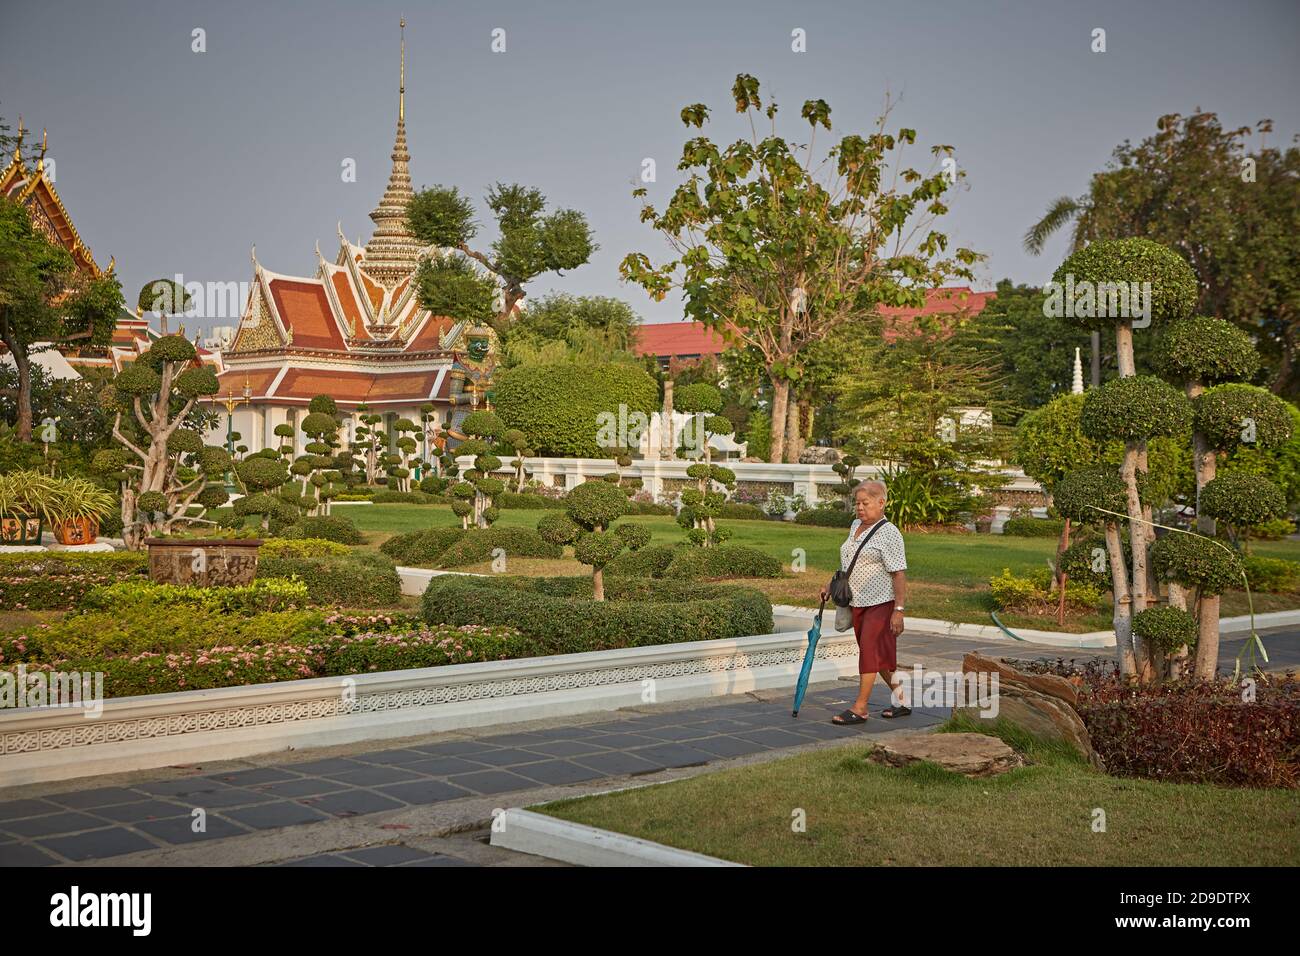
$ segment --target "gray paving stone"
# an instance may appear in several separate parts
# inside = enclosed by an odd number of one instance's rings
[[[418,746],[411,748],[432,756],[442,756],[465,755],[496,749],[494,745],[488,744],[481,741],[446,741],[438,743]]]
[[[425,759],[415,763],[404,765],[404,769],[431,776],[447,776],[458,773],[472,772],[487,769],[485,764],[476,762],[471,759],[452,756],[439,756]]]
[[[10,833],[23,837],[43,837],[94,829],[104,826],[103,821],[84,813],[69,811],[59,813],[13,821],[4,822],[4,829]]]
[[[38,799],[22,799],[0,803],[0,826],[6,821],[53,813],[61,811],[66,808],[59,805]]]
[[[690,745],[718,757],[727,758],[746,755],[766,749],[763,745],[736,737],[723,735],[694,741]]]
[[[574,758],[573,762],[590,768],[604,775],[613,776],[628,774],[640,774],[652,772],[662,769],[661,765],[634,755],[638,752],[627,752],[611,751],[611,752]]]
[[[229,788],[224,790],[180,796],[173,798],[179,802],[191,804],[191,808],[202,808],[206,810],[221,809],[270,802],[275,798],[271,794],[238,788]]]
[[[611,733],[590,739],[593,744],[598,744],[605,748],[613,750],[624,750],[657,743],[656,739],[641,734],[623,733]]]
[[[332,775],[338,773],[363,769],[369,765],[344,758],[329,758],[307,762],[288,765],[288,768],[305,775],[314,776]]]
[[[714,755],[680,743],[670,743],[659,746],[637,749],[634,754],[662,768],[670,768],[699,765],[716,759]]]
[[[74,861],[106,858],[155,848],[155,844],[140,835],[122,827],[114,827],[71,836],[57,837],[38,841],[40,846]]]
[[[592,725],[588,725],[587,729],[594,731],[599,734],[610,733],[622,733],[627,732],[630,726],[634,721],[630,719]]]
[[[377,788],[377,792],[407,804],[416,805],[426,805],[451,799],[456,799],[472,795],[470,791],[441,780],[419,780],[414,782],[393,784],[388,786]]]
[[[553,785],[561,785],[597,779],[601,776],[599,772],[566,760],[553,760],[517,767],[515,772],[538,782]]]
[[[848,727],[841,727],[831,724],[828,717],[816,722],[804,720],[801,711],[801,717],[789,727],[789,732],[815,740],[838,739],[845,737],[847,732],[853,731],[864,732],[865,725],[859,725]],[[868,723],[874,722],[874,717]]]
[[[50,855],[37,847],[27,844],[11,843],[9,844],[0,844],[0,867],[31,867],[52,865],[62,861]]]
[[[428,759],[428,754],[412,749],[397,749],[354,755],[350,759],[372,764],[389,766],[394,765],[404,765],[416,761]]]
[[[544,741],[555,738],[550,737],[547,731],[541,732],[522,732],[486,737],[482,739],[482,743],[498,747],[517,747]]]
[[[255,787],[256,792],[269,794],[276,797],[296,797],[309,796],[349,789],[349,785],[336,781],[323,778],[305,777]]]
[[[120,823],[132,824],[152,819],[163,819],[180,816],[190,816],[192,808],[180,804],[154,799],[108,807],[95,808],[93,812],[98,816]]]
[[[542,732],[550,739],[557,740],[578,740],[594,736],[600,733],[592,728],[583,726],[565,727],[552,728]]]
[[[198,776],[158,781],[137,785],[135,789],[152,796],[162,796],[166,797],[179,796],[188,797],[198,793],[211,793],[223,790],[230,789],[227,785],[204,777]]]
[[[532,788],[536,786],[535,782],[519,775],[502,770],[488,770],[483,772],[459,775],[449,778],[449,782],[472,792],[485,795]]]
[[[74,809],[88,809],[139,801],[142,795],[137,791],[121,787],[106,787],[53,795],[49,799],[66,807]]]
[[[684,727],[695,729],[711,733],[729,733],[751,729],[751,725],[734,719],[714,718],[707,720],[685,724]]]
[[[355,786],[370,787],[418,779],[418,774],[400,768],[373,765],[352,771],[326,774],[327,778]]]
[[[553,757],[565,757],[606,751],[610,748],[602,742],[603,737],[594,737],[581,740],[559,740],[552,742],[529,745],[527,749],[531,751]]]
[[[242,825],[259,830],[313,823],[331,819],[327,814],[291,801],[279,802],[224,811],[224,816]]]
[[[473,756],[474,761],[496,767],[500,767],[535,762],[546,759],[545,755],[518,749],[511,748],[481,753]]]
[[[205,820],[205,831],[196,833],[193,829],[194,818],[186,817],[142,822],[134,825],[135,828],[168,843],[177,845],[193,843],[239,835],[250,832],[248,829],[209,813]]]
[[[209,775],[209,779],[235,786],[241,787],[279,782],[300,778],[299,774],[276,768],[255,768],[250,770],[234,771],[229,773]]]
[[[362,867],[366,865],[331,854],[324,854],[280,863],[278,866],[285,867],[305,867],[309,868],[324,867]]]
[[[435,854],[423,859],[396,865],[403,868],[412,867],[475,867],[477,864],[440,854]]]
[[[695,727],[672,726],[665,726],[656,728],[648,728],[640,732],[643,735],[661,741],[683,741],[712,735],[714,732]]]
[[[343,857],[371,866],[386,866],[412,862],[419,860],[427,859],[431,854],[399,844],[400,845],[379,846],[340,852]]]
[[[761,729],[748,732],[734,734],[739,738],[760,744],[769,749],[799,746],[808,743],[808,738],[780,729]]]
[[[305,805],[335,816],[353,816],[399,808],[404,804],[383,795],[363,790],[303,798],[299,801]]]

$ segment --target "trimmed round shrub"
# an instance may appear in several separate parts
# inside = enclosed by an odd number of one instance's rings
[[[569,653],[715,639],[770,633],[773,627],[770,601],[759,591],[742,587],[609,576],[605,582],[606,601],[598,602],[592,598],[592,580],[589,576],[546,578],[447,575],[433,578],[421,599],[421,611],[427,623],[508,625],[539,641],[544,654]]]
[[[1059,538],[1064,529],[1064,519],[1058,519],[1031,517],[1022,516],[1009,518],[1002,526],[1002,534],[1019,537],[1044,537]]]
[[[131,407],[130,399],[136,396],[147,396],[158,392],[161,386],[161,378],[156,371],[143,362],[136,362],[124,369],[113,380],[113,388],[119,397],[119,401],[126,409]]]
[[[1259,368],[1259,355],[1249,335],[1225,320],[1214,317],[1195,316],[1169,323],[1156,342],[1155,365],[1162,375],[1174,381],[1211,383],[1251,379]]]
[[[401,604],[401,582],[392,563],[378,554],[356,553],[348,556],[323,555],[311,557],[258,557],[257,578],[298,578],[307,585],[308,595],[313,603],[349,607],[387,607]]]
[[[1053,497],[1053,505],[1061,516],[1077,522],[1092,522],[1121,520],[1112,515],[1103,514],[1100,509],[1122,515],[1126,513],[1127,501],[1124,481],[1114,469],[1103,465],[1074,471],[1068,474],[1057,484]]]
[[[466,415],[460,425],[461,432],[468,435],[484,438],[498,438],[504,433],[505,428],[497,413],[486,411],[474,411]]]
[[[474,482],[476,489],[481,493],[490,497],[502,493],[505,489],[505,485],[503,481],[499,479],[491,477],[483,477]]]
[[[437,568],[459,567],[491,560],[495,549],[500,548],[510,557],[558,558],[563,556],[562,547],[543,540],[537,531],[525,528],[494,528],[471,529],[444,551],[437,561]]]
[[[1080,417],[1080,426],[1085,435],[1097,441],[1110,439],[1131,440],[1147,439],[1158,436],[1178,436],[1188,431],[1192,423],[1192,409],[1190,401],[1183,392],[1154,376],[1136,376],[1110,380],[1086,393]]]
[[[779,559],[750,547],[730,545],[716,547],[693,547],[679,550],[671,563],[662,573],[663,578],[685,578],[690,579],[744,577],[757,577],[772,578],[781,576],[782,565]]]
[[[422,479],[419,486],[419,490],[425,494],[434,495],[442,495],[446,490],[450,483],[450,479],[444,477],[429,475]]]
[[[434,562],[450,547],[468,532],[458,527],[439,527],[395,535],[382,543],[379,548],[380,552],[388,556],[401,565],[420,565]]]
[[[654,545],[647,546],[635,551],[628,551],[619,555],[606,565],[604,574],[628,577],[659,578],[673,561],[679,551],[684,550],[683,546]]]
[[[218,394],[219,386],[215,370],[210,366],[205,365],[198,368],[189,368],[179,374],[174,381],[175,391],[184,398],[192,398],[198,396]]]
[[[169,505],[169,501],[166,495],[158,491],[147,491],[138,496],[136,506],[139,511],[146,512],[167,512]]]
[[[1112,581],[1105,541],[1101,536],[1085,534],[1073,540],[1060,556],[1058,560],[1058,568],[1070,580],[1088,583],[1102,592],[1110,590]],[[1121,536],[1126,563],[1129,555],[1127,536]]]
[[[229,495],[224,488],[219,485],[207,485],[196,498],[197,503],[207,508],[218,508],[229,502]]]
[[[347,545],[358,545],[363,543],[363,537],[351,520],[341,516],[326,516],[304,517],[282,532],[280,536],[295,538],[319,538]]]
[[[206,446],[198,453],[198,461],[200,469],[207,474],[213,475],[230,470],[232,462],[230,454],[224,447],[216,446]]]
[[[621,405],[626,405],[628,413],[640,412],[648,416],[658,408],[658,385],[641,367],[617,363],[591,365],[590,364],[524,365],[501,373],[496,384],[495,408],[506,426],[523,431],[529,447],[544,456],[599,458],[603,452],[598,439],[600,415],[611,416],[617,422]]]
[[[767,520],[767,515],[762,509],[754,505],[734,502],[727,502],[722,505],[719,511],[719,517],[726,519],[757,520]]]
[[[600,481],[587,481],[571,491],[566,498],[568,515],[579,524],[590,528],[601,526],[608,528],[616,519],[626,513],[628,498],[623,492],[607,483]]]
[[[1261,476],[1241,473],[1231,473],[1218,476],[1206,484],[1201,492],[1200,505],[1206,514],[1236,527],[1246,527],[1281,517],[1286,513],[1286,503],[1282,493],[1273,482]]]
[[[651,531],[642,525],[627,523],[620,523],[613,528],[613,533],[619,537],[626,545],[630,549],[634,551],[639,550],[649,544],[652,537]]]
[[[1066,394],[1059,396],[1046,404],[1025,414],[1016,427],[1013,460],[1030,477],[1038,481],[1049,494],[1064,476],[1076,469],[1101,463],[1102,445],[1083,434],[1080,421],[1085,395]]]
[[[722,411],[723,399],[719,390],[711,384],[701,382],[684,386],[674,391],[673,406],[675,411],[691,414],[702,413],[717,415]]]
[[[346,556],[353,553],[348,546],[323,539],[301,539],[267,538],[259,549],[259,561],[264,558],[310,558],[326,556]]]
[[[144,360],[153,370],[160,370],[163,362],[186,362],[195,358],[197,354],[194,345],[181,335],[168,335],[159,338],[153,342],[145,356]]]
[[[819,508],[800,511],[794,518],[796,524],[824,527],[850,528],[857,515],[837,507],[831,508]]]
[[[574,542],[583,530],[566,514],[560,513],[546,514],[539,520],[536,527],[539,535],[546,541],[560,546]]]
[[[611,531],[592,531],[582,535],[574,544],[574,556],[581,563],[597,569],[603,569],[607,563],[625,549],[626,543],[622,538]]]
[[[460,498],[455,498],[451,503],[452,510],[455,515],[463,518],[468,516],[473,510],[473,505],[471,501]]]
[[[1187,611],[1169,606],[1147,608],[1133,617],[1132,628],[1134,636],[1168,654],[1176,652],[1184,646],[1194,647],[1197,640],[1197,625],[1194,617]]]
[[[1184,259],[1172,249],[1147,239],[1129,238],[1094,242],[1067,257],[1052,278],[1063,286],[1071,276],[1076,290],[1076,302],[1072,317],[1063,315],[1068,321],[1082,328],[1101,329],[1111,327],[1123,319],[1117,316],[1095,314],[1110,311],[1098,301],[1092,317],[1079,315],[1078,298],[1080,283],[1087,282],[1098,292],[1115,283],[1151,283],[1150,318],[1153,323],[1169,322],[1189,316],[1197,303],[1198,287],[1196,275]]]
[[[287,464],[277,458],[255,456],[238,463],[235,470],[240,480],[250,491],[263,490],[279,487],[289,480],[289,473]]]
[[[204,447],[202,436],[194,430],[185,428],[179,428],[167,438],[167,450],[174,454],[199,454]]]
[[[1243,566],[1236,552],[1208,538],[1193,534],[1173,532],[1157,539],[1151,550],[1152,566],[1159,580],[1175,582],[1187,588],[1199,588],[1204,596],[1218,595],[1242,585]]]
[[[1260,448],[1274,447],[1288,441],[1292,432],[1292,420],[1287,403],[1265,389],[1245,384],[1229,383],[1206,390],[1195,401],[1195,428],[1205,434],[1210,445],[1217,450],[1230,451],[1242,445]]]

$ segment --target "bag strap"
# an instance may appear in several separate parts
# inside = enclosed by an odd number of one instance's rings
[[[870,529],[859,546],[847,570],[845,571],[846,577],[850,575],[863,549],[882,525],[888,523],[887,518],[882,518],[879,522]]]

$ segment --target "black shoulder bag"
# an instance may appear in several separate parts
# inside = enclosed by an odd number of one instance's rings
[[[838,607],[849,607],[852,599],[852,589],[850,583],[850,576],[863,549],[880,527],[887,523],[887,519],[881,518],[864,537],[855,554],[847,570],[838,570],[831,579],[828,589],[832,600]]]

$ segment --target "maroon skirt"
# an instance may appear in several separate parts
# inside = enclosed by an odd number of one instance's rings
[[[890,672],[897,670],[897,639],[890,629],[890,622],[895,604],[893,600],[871,606],[851,608],[854,632],[859,646],[859,674]]]

